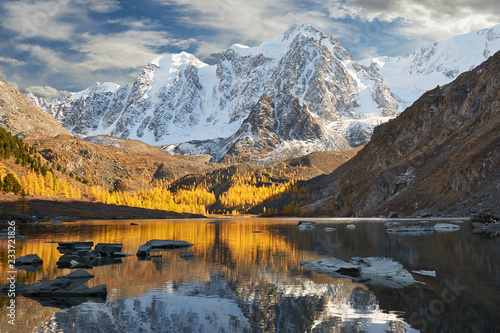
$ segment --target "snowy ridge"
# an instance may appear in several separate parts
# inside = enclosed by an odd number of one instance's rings
[[[409,106],[425,92],[434,88],[438,85],[443,85],[452,81],[461,73],[472,70],[500,49],[500,24],[491,28],[475,31],[467,34],[456,36],[450,39],[438,42],[415,51],[398,57],[382,57],[361,60],[359,63],[379,74],[383,79],[384,83],[396,97],[398,101],[398,112],[402,111]]]

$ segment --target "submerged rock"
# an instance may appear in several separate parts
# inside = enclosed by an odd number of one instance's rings
[[[193,252],[190,251],[186,251],[180,254],[181,258],[185,260],[189,260],[193,259],[194,255]]]
[[[326,232],[332,232],[336,230],[335,228],[331,227],[325,227],[324,230]]]
[[[423,237],[430,236],[434,231],[433,227],[426,222],[422,221],[423,222],[411,222],[406,224],[395,226],[386,230],[389,233],[396,234],[404,236],[413,237]]]
[[[434,225],[433,229],[439,232],[447,232],[456,231],[460,229],[460,226],[454,225],[456,224],[444,223],[436,223],[438,224]]]
[[[353,230],[357,227],[353,224],[349,224],[345,227],[350,230]]]
[[[60,257],[56,264],[60,268],[93,268],[93,267],[109,265],[122,263],[122,259],[115,257],[102,257],[96,252],[91,252],[91,256],[68,255],[64,255]]]
[[[326,258],[307,263],[302,266],[315,272],[328,275],[335,278],[348,278],[355,282],[359,283],[368,284],[393,288],[402,288],[410,285],[416,282],[412,275],[407,271],[401,263],[395,261],[391,258],[379,257],[367,257],[367,258],[353,257],[349,263],[336,258]]]

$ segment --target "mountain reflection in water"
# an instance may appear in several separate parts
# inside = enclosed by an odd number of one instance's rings
[[[28,284],[70,273],[71,269],[59,269],[55,264],[60,256],[53,241],[92,241],[96,243],[123,243],[123,252],[135,254],[140,245],[151,239],[170,239],[187,241],[196,244],[189,249],[196,256],[191,260],[183,260],[180,255],[182,251],[156,252],[157,256],[141,262],[136,256],[122,259],[122,263],[88,269],[95,277],[86,284],[92,286],[105,283],[108,288],[107,303],[88,302],[63,310],[42,306],[34,300],[19,297],[16,329],[6,326],[6,309],[2,306],[0,324],[11,332],[330,332],[414,332],[418,331],[493,332],[500,324],[500,261],[496,252],[500,243],[500,238],[484,238],[472,234],[463,224],[461,230],[451,233],[436,233],[424,238],[408,238],[387,234],[383,223],[358,222],[356,230],[347,230],[340,220],[320,221],[313,230],[300,231],[295,219],[240,219],[236,220],[178,220],[136,221],[139,225],[131,226],[129,221],[101,221],[66,223],[62,225],[24,225],[20,232],[28,238],[17,242],[18,255],[37,253],[45,262],[37,272],[18,271],[18,280]],[[299,263],[332,256],[346,261],[355,256],[384,256],[399,261],[409,270],[436,270],[437,278],[414,275],[420,283],[401,289],[394,289],[357,284],[347,279],[336,279],[303,269]],[[7,271],[6,241],[0,239],[2,270]],[[324,227],[335,227],[337,231],[325,233]],[[9,299],[2,295],[0,300],[4,305]]]

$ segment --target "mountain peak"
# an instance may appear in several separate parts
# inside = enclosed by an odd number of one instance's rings
[[[282,38],[282,40],[293,40],[297,35],[301,34],[308,37],[312,37],[318,39],[328,37],[325,33],[314,26],[309,24],[293,24],[279,35],[277,38]]]
[[[283,57],[289,49],[294,40],[298,37],[312,38],[318,41],[329,37],[325,33],[313,26],[308,24],[294,24],[281,33],[277,36],[254,47],[250,47],[239,44],[233,44],[229,49],[235,51],[242,56],[248,56],[261,54],[268,58],[279,59]]]
[[[161,68],[179,68],[185,66],[191,65],[200,68],[208,65],[198,59],[193,55],[184,51],[176,54],[169,54],[160,56],[151,61],[150,64],[155,65]]]

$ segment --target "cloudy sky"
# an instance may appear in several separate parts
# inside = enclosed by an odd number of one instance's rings
[[[97,82],[111,81],[120,84],[132,83],[140,70],[150,61],[159,55],[184,51],[192,53],[205,62],[212,63],[220,53],[234,43],[254,46],[277,35],[293,23],[312,24],[326,33],[337,37],[356,59],[381,55],[399,55],[430,43],[475,30],[490,27],[500,23],[500,2],[496,0],[311,0],[306,1],[280,0],[108,0],[1,0],[0,8],[0,76],[16,88],[24,92],[29,91],[48,99],[70,91],[79,91]]]

